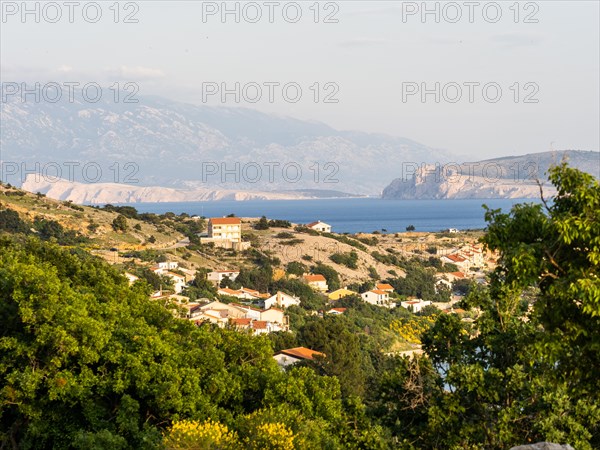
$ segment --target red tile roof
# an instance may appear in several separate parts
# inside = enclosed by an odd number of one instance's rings
[[[226,218],[211,218],[209,219],[211,224],[216,225],[241,225],[241,219],[239,218],[228,217]]]
[[[229,295],[238,295],[242,293],[240,290],[235,290],[228,288],[220,288],[217,290],[225,293]]]
[[[251,325],[252,319],[248,318],[232,318],[231,320],[230,318],[230,323],[237,326],[247,326]]]
[[[325,282],[326,280],[324,276],[319,274],[315,275],[305,275],[304,278],[307,282]]]
[[[376,287],[377,289],[382,290],[393,290],[393,286],[392,286],[389,284],[377,284]]]
[[[317,221],[307,224],[306,227],[311,228],[315,226],[320,224],[327,225],[327,224],[319,220],[320,221]]]
[[[343,313],[348,309],[346,308],[331,308],[329,311],[329,312],[334,311],[339,313]]]
[[[252,324],[253,329],[267,329],[267,326],[268,322],[266,321],[254,321]]]
[[[466,261],[466,258],[464,258],[458,255],[447,255],[446,257],[451,260],[455,262],[462,262]]]
[[[296,357],[296,358],[312,360],[314,359],[314,356],[320,356],[325,357],[325,354],[320,352],[303,347],[299,347],[295,348],[287,349],[279,351],[277,354],[284,354],[290,356]]]

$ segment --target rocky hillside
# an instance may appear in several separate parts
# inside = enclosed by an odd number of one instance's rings
[[[539,197],[540,192],[537,180],[543,183],[545,195],[551,195],[556,191],[547,181],[546,173],[551,165],[559,163],[564,158],[574,167],[600,178],[600,153],[589,151],[556,151],[512,157],[499,158],[469,163],[436,166],[423,164],[419,167],[403,165],[405,170],[402,178],[397,178],[384,189],[382,197],[386,199],[454,199],[477,198],[530,198]]]
[[[135,203],[182,202],[232,200],[236,201],[255,200],[283,200],[306,199],[328,197],[348,197],[345,193],[333,191],[318,191],[314,190],[302,191],[264,191],[248,190],[244,191],[230,190],[215,190],[199,188],[180,189],[156,186],[140,186],[112,183],[87,183],[74,182],[62,179],[53,179],[37,175],[31,174],[26,177],[21,187],[25,190],[34,193],[40,192],[51,198],[80,204]]]
[[[71,103],[67,96],[55,103],[41,102],[24,102],[17,96],[8,96],[7,101],[0,104],[0,144],[3,161],[22,163],[30,170],[38,164],[41,171],[50,163],[60,166],[62,178],[77,181],[107,182],[182,188],[200,188],[212,190],[252,190],[331,189],[358,194],[380,194],[386,180],[392,179],[403,161],[450,161],[449,154],[405,138],[337,130],[320,123],[267,114],[244,108],[198,106],[174,102],[158,98],[140,98],[138,103],[116,103],[107,95],[96,103],[85,102],[79,95]],[[21,186],[25,177],[18,171],[11,177],[3,180]],[[66,164],[79,163],[70,178]],[[83,171],[84,164],[94,164],[87,173]],[[56,174],[54,165],[50,173]]]

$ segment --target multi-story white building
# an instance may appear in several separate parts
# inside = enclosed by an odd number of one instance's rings
[[[226,217],[222,218],[210,218],[208,224],[208,237],[201,238],[201,243],[214,243],[216,246],[226,248],[232,248],[236,250],[243,250],[251,245],[247,242],[242,242],[242,232],[241,219],[233,217]]]

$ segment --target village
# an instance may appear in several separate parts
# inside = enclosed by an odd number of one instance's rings
[[[231,265],[231,254],[248,251],[253,243],[243,238],[256,227],[256,220],[246,220],[248,231],[242,230],[242,219],[235,217],[223,217],[207,219],[207,231],[200,234],[200,244],[217,252],[225,252],[230,256],[222,259],[228,261],[221,266],[216,259],[211,270],[207,269],[202,273],[174,260],[160,261],[150,266],[149,270],[167,282],[151,294],[151,298],[173,309],[173,314],[182,319],[191,321],[198,325],[207,324],[257,335],[290,331],[290,322],[287,310],[291,307],[302,307],[303,299],[299,296],[280,290],[274,293],[263,292],[248,286],[229,287],[235,284],[241,270]],[[484,271],[494,266],[496,255],[486,253],[480,244],[471,240],[461,240],[459,230],[449,228],[444,235],[452,237],[453,246],[446,246],[433,252],[430,244],[425,244],[428,257],[439,260],[439,265],[456,269],[452,271],[442,271],[435,274],[435,290],[448,292],[447,301],[437,302],[413,296],[399,295],[391,284],[384,282],[366,283],[364,290],[342,286],[331,289],[325,276],[319,273],[298,273],[292,274],[279,270],[279,277],[290,277],[304,283],[316,294],[324,299],[325,308],[309,311],[313,316],[342,315],[347,309],[339,306],[341,299],[354,296],[371,305],[387,309],[402,308],[418,315],[428,308],[435,308],[441,313],[461,315],[464,311],[455,305],[462,299],[464,292],[454,286],[472,283],[486,284]],[[280,365],[286,366],[302,360],[312,360],[314,355],[322,357],[319,352],[301,347],[281,350],[274,355]],[[214,287],[216,294],[213,298],[192,298],[187,294],[190,284],[194,284],[198,275],[204,277],[202,281]],[[332,227],[320,220],[295,228],[314,236],[332,236]],[[274,251],[289,263],[294,261],[284,245]],[[421,246],[410,242],[410,251],[415,254],[422,254]],[[135,283],[140,277],[126,271],[126,276],[131,284]],[[280,232],[275,228],[271,234],[293,236],[288,232]],[[463,321],[472,321],[471,317],[462,317]]]

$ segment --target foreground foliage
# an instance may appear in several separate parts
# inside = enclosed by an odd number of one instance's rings
[[[488,227],[484,243],[501,255],[488,287],[472,286],[463,305],[475,319],[471,324],[452,314],[416,317],[400,307],[391,311],[365,304],[359,297],[347,297],[337,303],[348,310],[341,316],[318,317],[306,311],[323,307],[321,301],[303,283],[282,279],[274,282],[272,260],[256,255],[256,267],[243,270],[236,281],[259,289],[281,288],[301,296],[306,304],[288,310],[295,332],[256,336],[176,319],[166,309],[148,299],[149,286],[145,283],[130,284],[114,268],[76,247],[60,247],[77,243],[57,225],[39,222],[33,225],[41,238],[31,236],[31,225],[7,210],[1,216],[0,269],[0,448],[169,449],[259,448],[264,449],[499,449],[540,440],[569,443],[578,449],[600,448],[600,294],[600,187],[595,179],[563,165],[552,170],[551,177],[559,192],[550,205],[516,205],[509,213],[487,210]],[[273,350],[300,345],[324,352],[328,357],[283,371],[273,362]],[[428,271],[406,265],[407,278],[398,281],[397,290],[413,295],[438,295],[419,288],[431,275]],[[422,345],[427,357],[407,359],[384,354],[396,337]],[[334,269],[318,262],[312,272],[324,274],[331,286],[340,282]],[[214,292],[214,287],[198,282],[192,287],[198,295]]]

